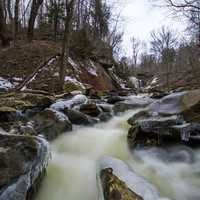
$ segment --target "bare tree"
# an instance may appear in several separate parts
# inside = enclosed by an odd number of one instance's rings
[[[43,2],[43,0],[33,0],[32,3],[30,15],[28,25],[28,29],[27,36],[30,43],[33,40],[34,30],[35,21],[38,14],[38,11],[40,7]]]
[[[9,39],[6,27],[6,21],[5,16],[3,2],[4,4],[3,0],[0,0],[0,37],[2,42],[2,46],[6,46],[9,45]]]
[[[131,39],[132,53],[133,67],[134,68],[136,68],[138,62],[138,58],[140,49],[140,44],[141,44],[140,40],[136,38],[133,36]]]
[[[190,32],[191,30],[195,32],[197,37],[197,43],[200,48],[200,1],[198,0],[183,0],[179,1],[175,0],[165,0],[166,6],[170,8],[174,11],[174,14],[180,14],[182,15],[188,20],[189,24],[189,28]]]
[[[14,18],[14,44],[16,42],[19,29],[19,6],[20,0],[16,0],[15,2],[15,6],[14,13],[15,13]]]
[[[68,64],[69,52],[70,39],[71,31],[72,20],[73,16],[74,6],[76,0],[66,0],[66,9],[65,26],[64,35],[62,45],[62,50],[60,58],[60,69],[59,73],[60,81],[60,90],[63,91],[64,82],[65,76],[65,67],[64,59],[66,58]]]
[[[167,88],[169,91],[169,77],[170,69],[172,66],[175,56],[175,52],[174,48],[176,47],[178,38],[174,32],[168,28],[163,26],[158,32],[153,31],[151,34],[151,39],[152,37],[151,44],[151,50],[157,57],[157,58],[161,60],[161,64],[163,65],[166,72],[166,76]]]
[[[156,56],[161,57],[162,57],[163,52],[165,49],[169,49],[174,48],[177,44],[178,38],[174,31],[169,29],[168,27],[162,26],[161,29],[156,32],[157,31],[152,31],[151,34],[151,43],[150,41],[151,46],[151,50]]]

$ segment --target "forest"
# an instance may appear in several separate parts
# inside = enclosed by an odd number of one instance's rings
[[[189,200],[200,200],[200,38],[200,0],[0,0],[0,200]]]

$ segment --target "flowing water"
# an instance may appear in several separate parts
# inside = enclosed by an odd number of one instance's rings
[[[40,192],[36,200],[98,200],[98,191],[96,181],[96,169],[97,161],[103,156],[107,155],[116,157],[126,162],[139,174],[140,174],[155,185],[163,195],[175,200],[200,200],[200,152],[191,152],[186,149],[174,149],[173,152],[178,152],[177,157],[169,151],[164,151],[157,149],[138,151],[133,155],[128,150],[126,138],[129,126],[126,122],[129,117],[133,115],[135,111],[130,111],[122,115],[114,118],[108,122],[99,124],[93,127],[76,127],[71,133],[67,133],[56,140],[52,145],[52,159],[49,164],[47,172],[47,176],[44,181]],[[173,162],[179,158],[180,162]]]

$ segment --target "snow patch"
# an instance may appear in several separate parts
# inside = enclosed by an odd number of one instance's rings
[[[86,87],[80,82],[76,79],[69,76],[65,76],[65,80],[66,82],[70,82],[81,87],[83,89]]]
[[[73,98],[69,100],[65,100],[61,99],[59,100],[55,103],[50,106],[50,108],[55,109],[53,110],[61,111],[65,109],[66,108],[72,108],[74,106],[82,104],[87,102],[88,99],[87,98],[85,95],[80,94],[73,97]]]
[[[69,57],[68,60],[69,63],[73,68],[76,72],[81,73],[79,69],[78,70],[78,65],[74,62],[72,58]]]
[[[6,90],[6,91],[15,87],[16,85],[16,83],[12,83],[8,80],[4,78],[0,77],[0,89],[2,89]]]
[[[88,68],[88,72],[94,76],[98,76],[97,73],[97,69],[93,61],[90,60],[90,62],[91,66]]]

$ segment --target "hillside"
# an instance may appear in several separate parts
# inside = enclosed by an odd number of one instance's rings
[[[12,47],[4,49],[0,51],[0,64],[1,68],[0,75],[0,85],[1,91],[6,91],[10,89],[19,88],[22,90],[29,89],[37,90],[41,90],[52,93],[56,93],[58,89],[59,73],[59,55],[61,51],[60,45],[59,43],[43,41],[35,41],[29,44],[20,45],[19,47]],[[89,87],[92,87],[97,90],[104,91],[114,90],[120,88],[119,77],[116,81],[116,76],[113,76],[112,69],[112,63],[106,63],[106,61],[99,60],[93,60],[88,58],[84,59],[77,56],[73,54],[69,59],[67,64],[65,60],[65,92],[69,92],[73,90],[82,90]]]

